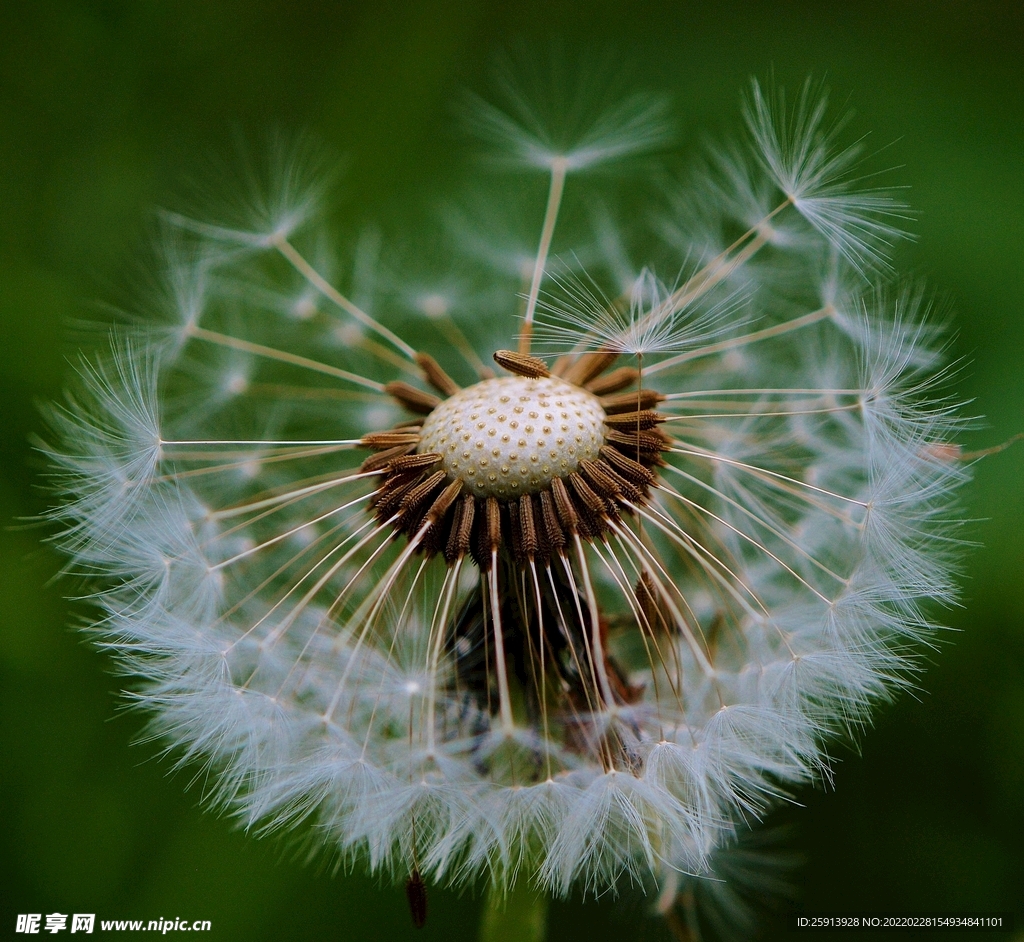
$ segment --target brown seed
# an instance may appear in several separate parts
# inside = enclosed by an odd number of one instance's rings
[[[617,351],[603,349],[595,352],[581,354],[565,371],[563,378],[567,381],[582,386],[594,379],[611,366],[620,355]]]
[[[418,431],[406,431],[393,430],[368,433],[361,438],[360,443],[363,447],[380,450],[401,445],[414,445],[419,442],[420,436]]]
[[[660,462],[660,453],[668,444],[668,438],[658,430],[643,431],[629,433],[615,429],[609,429],[606,435],[607,442],[617,446],[628,455],[635,455],[638,451],[648,458],[654,457]]]
[[[484,530],[486,537],[488,550],[492,553],[501,546],[501,527],[500,506],[497,498],[491,496],[486,499],[485,508]]]
[[[438,397],[402,381],[394,381],[386,384],[383,390],[411,411],[426,415],[435,409],[443,401]]]
[[[406,883],[406,895],[411,918],[415,928],[420,929],[424,927],[427,917],[427,889],[417,868],[413,870]]]
[[[445,480],[446,476],[444,471],[438,470],[410,490],[402,500],[401,505],[403,509],[414,508],[427,499]]]
[[[414,474],[409,476],[396,476],[387,480],[381,489],[371,500],[378,518],[382,520],[390,519],[402,506],[404,499],[413,488],[419,479],[419,475]]]
[[[601,405],[607,415],[625,412],[650,409],[665,399],[664,395],[654,390],[648,389],[626,392],[601,398]]]
[[[519,512],[521,532],[520,540],[522,552],[527,560],[532,559],[536,556],[538,547],[537,536],[534,524],[534,517],[531,497],[528,493],[520,496],[519,505]]]
[[[593,462],[589,460],[581,463],[581,471],[591,485],[605,497],[615,500],[623,500],[636,504],[644,503],[644,495],[635,485],[617,473],[604,461]]]
[[[640,374],[638,370],[632,367],[621,367],[598,377],[584,384],[585,388],[595,395],[602,396],[617,392],[636,382],[639,378]]]
[[[390,464],[388,470],[392,473],[402,473],[414,470],[424,470],[431,467],[442,459],[442,455],[435,453],[424,453],[397,457]]]
[[[416,444],[408,444],[391,447],[370,456],[360,466],[360,472],[388,472],[395,459],[409,454]]]
[[[665,417],[651,410],[642,410],[606,416],[605,423],[608,427],[613,428],[632,431],[646,431],[654,428],[659,424],[665,421]]]
[[[614,499],[621,496],[622,491],[615,480],[598,464],[589,460],[585,460],[580,463],[580,470],[587,481],[602,497]]]
[[[455,514],[445,551],[445,558],[448,563],[452,564],[470,552],[475,511],[475,501],[472,495],[466,494],[456,506]]]
[[[658,603],[653,582],[648,572],[644,570],[636,584],[634,592],[647,628],[653,627],[657,624],[660,614]]]
[[[579,524],[578,522],[579,535],[585,539],[590,540],[599,538],[607,527],[608,516],[605,512],[597,513],[590,511],[577,494],[575,498],[575,506],[578,514]]]
[[[599,516],[605,513],[607,509],[607,505],[604,499],[592,489],[578,472],[572,472],[568,478],[574,491],[586,509],[592,513]]]
[[[517,563],[521,563],[525,561],[525,556],[522,541],[522,533],[520,519],[520,508],[518,502],[512,501],[507,507],[510,520],[510,531],[512,555]]]
[[[543,491],[539,494],[541,513],[545,534],[552,549],[557,552],[561,550],[566,541],[565,534],[561,527],[555,505],[555,501],[551,491]]]
[[[493,354],[494,361],[504,369],[516,375],[532,378],[546,377],[550,375],[547,365],[541,359],[509,350],[499,350]]]
[[[453,481],[447,486],[435,500],[427,512],[427,517],[432,523],[436,524],[441,521],[461,492],[463,485],[461,481]]]
[[[625,499],[634,504],[644,504],[647,496],[644,490],[637,486],[627,478],[619,473],[608,463],[602,460],[596,463],[604,474],[608,475],[618,488]]]
[[[555,478],[552,482],[551,488],[559,520],[570,535],[576,532],[579,526],[579,517],[566,487],[561,478]]]
[[[415,359],[426,379],[439,393],[446,397],[452,396],[462,388],[453,380],[447,374],[431,356],[425,353],[417,353]]]
[[[553,547],[548,537],[543,512],[542,501],[544,492],[540,492],[535,499],[531,498],[531,506],[534,531],[536,535],[537,547],[536,556],[540,559],[548,559],[551,555]]]
[[[642,488],[646,488],[654,484],[655,476],[648,468],[624,454],[616,448],[605,445],[600,450],[600,455],[610,466],[627,480]]]

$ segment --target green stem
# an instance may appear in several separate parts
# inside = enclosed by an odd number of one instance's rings
[[[521,879],[512,889],[507,891],[492,884],[488,889],[481,919],[479,942],[544,942],[546,935],[546,922],[548,906],[548,896],[535,890]]]

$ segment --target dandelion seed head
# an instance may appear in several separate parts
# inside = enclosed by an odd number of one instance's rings
[[[789,113],[755,87],[748,110],[752,147],[723,146],[684,187],[672,188],[639,236],[588,194],[589,170],[665,144],[664,106],[628,93],[598,107],[554,103],[516,91],[499,106],[476,103],[476,125],[488,143],[549,176],[547,203],[533,204],[533,189],[476,195],[439,236],[440,271],[403,278],[384,230],[364,230],[348,265],[334,262],[316,225],[316,186],[286,161],[269,191],[247,183],[244,212],[208,223],[169,214],[163,301],[175,309],[83,368],[79,387],[53,415],[58,538],[101,611],[92,635],[141,681],[133,696],[176,761],[208,770],[215,802],[258,830],[279,830],[311,817],[334,852],[402,879],[528,881],[556,893],[659,882],[671,902],[689,874],[726,871],[736,833],[799,783],[828,777],[827,741],[862,727],[874,702],[904,685],[916,664],[908,652],[932,631],[928,602],[954,598],[953,491],[966,476],[957,456],[958,407],[936,391],[942,361],[923,290],[890,285],[880,264],[895,233],[893,204],[857,184],[853,152],[836,147],[821,99],[807,89]],[[600,210],[566,212],[576,198]]]

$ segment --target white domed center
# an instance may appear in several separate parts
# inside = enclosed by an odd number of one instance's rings
[[[596,459],[604,442],[604,412],[596,396],[555,377],[532,378],[510,377],[485,380],[450,397],[431,412],[424,421],[418,453],[441,453],[444,469],[450,480],[462,480],[471,494],[507,499],[547,489],[554,478],[572,474],[584,459]]]

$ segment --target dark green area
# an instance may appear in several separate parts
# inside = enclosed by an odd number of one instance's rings
[[[352,231],[374,214],[435,193],[451,162],[452,101],[463,84],[482,88],[490,57],[513,39],[617,54],[652,87],[673,93],[686,141],[735,124],[747,77],[774,72],[781,85],[824,76],[840,101],[848,97],[873,144],[885,145],[917,211],[917,243],[901,251],[899,266],[929,279],[956,314],[951,354],[966,361],[958,390],[987,421],[964,439],[969,448],[1001,442],[1024,427],[1024,12],[1011,2],[722,3],[534,0],[527,2],[318,3],[311,0],[92,0],[6,2],[0,11],[0,522],[14,526],[0,535],[0,811],[2,931],[13,932],[15,912],[94,912],[106,916],[210,918],[219,940],[409,938],[404,892],[358,875],[334,875],[279,840],[257,841],[199,809],[205,783],[186,772],[170,776],[151,746],[130,746],[143,721],[120,713],[111,664],[66,626],[85,613],[51,581],[60,561],[39,542],[44,531],[17,525],[46,505],[28,438],[42,429],[35,402],[58,397],[76,351],[97,341],[80,324],[105,318],[93,301],[117,299],[141,250],[151,207],[167,203],[216,156],[230,160],[235,129],[257,138],[263,129],[308,130],[347,160],[337,218]],[[1013,910],[1024,920],[1024,456],[1020,446],[982,462],[964,501],[979,548],[969,556],[961,607],[918,692],[882,710],[858,753],[839,748],[834,787],[801,793],[805,807],[782,813],[807,863],[797,879],[808,910]],[[550,939],[663,938],[640,900],[619,905],[567,903],[552,907]],[[470,938],[475,931],[481,896],[432,890],[425,939]]]

